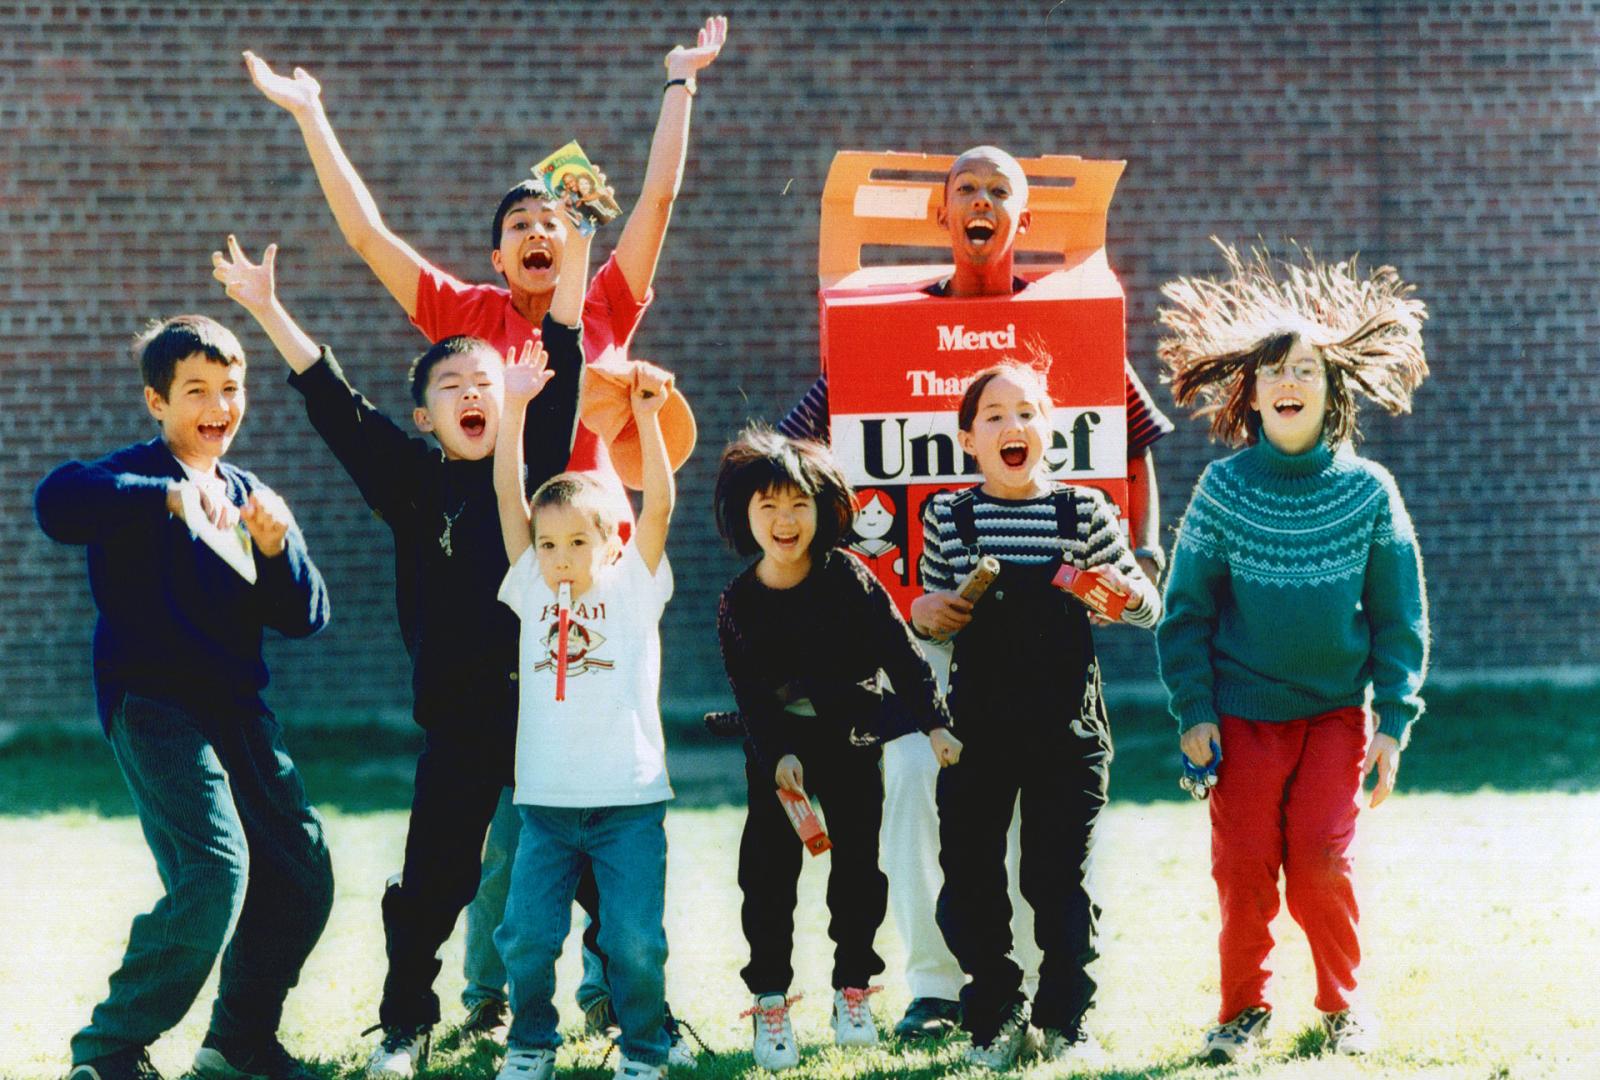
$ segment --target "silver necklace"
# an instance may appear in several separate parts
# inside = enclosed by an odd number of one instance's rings
[[[464,499],[453,514],[440,511],[445,523],[443,531],[439,538],[440,547],[446,557],[453,557],[453,551],[451,539],[452,529],[455,522],[465,510],[466,504],[466,499]]]

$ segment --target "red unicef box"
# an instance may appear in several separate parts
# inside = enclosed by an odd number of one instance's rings
[[[779,788],[777,796],[802,843],[813,857],[831,849],[831,842],[822,827],[807,797]]]
[[[1031,228],[1017,240],[1019,275],[1030,283],[1011,296],[961,299],[934,297],[923,290],[953,272],[949,263],[862,267],[861,254],[867,248],[905,249],[908,256],[949,245],[935,218],[951,156],[842,152],[835,157],[824,191],[819,258],[821,362],[829,381],[830,435],[834,456],[858,492],[860,507],[848,545],[885,584],[904,614],[917,594],[916,568],[922,547],[920,516],[923,502],[936,491],[969,486],[982,480],[974,462],[958,448],[956,410],[973,373],[1008,357],[1028,362],[1039,351],[1053,358],[1049,379],[1054,407],[1052,440],[1045,456],[1051,478],[1103,488],[1126,512],[1125,297],[1104,252],[1106,213],[1124,163],[1055,156],[1020,160],[1030,180]],[[1035,263],[1029,253],[1047,255],[1049,262]]]

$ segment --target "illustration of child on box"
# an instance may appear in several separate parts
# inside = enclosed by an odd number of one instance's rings
[[[740,555],[760,557],[728,586],[720,600],[718,624],[725,667],[745,725],[748,808],[739,857],[743,928],[751,953],[742,975],[752,995],[753,1053],[758,1067],[776,1070],[798,1065],[799,1053],[789,1014],[796,889],[804,854],[774,788],[804,796],[808,788],[822,803],[833,845],[827,897],[834,950],[832,1024],[838,1046],[875,1045],[879,1035],[866,998],[877,990],[869,983],[885,966],[872,945],[886,911],[887,881],[878,864],[883,795],[880,743],[908,732],[923,731],[941,765],[961,759],[934,676],[882,584],[840,547],[855,508],[851,489],[821,443],[787,439],[768,430],[749,429],[726,448],[714,495],[719,532]],[[892,681],[894,693],[881,689],[880,672]]]
[[[963,1025],[972,1037],[968,1060],[995,1069],[1009,1068],[1040,1050],[1039,1026],[1047,1058],[1092,1065],[1101,1053],[1083,1023],[1097,987],[1085,967],[1096,958],[1094,935],[1098,909],[1085,880],[1096,820],[1106,800],[1112,744],[1086,605],[1055,583],[1063,568],[1092,574],[1125,599],[1123,610],[1101,609],[1134,627],[1153,628],[1161,612],[1160,597],[1126,543],[1116,506],[1097,489],[1054,484],[1044,474],[1051,404],[1045,375],[1033,367],[1012,360],[978,373],[961,400],[957,418],[961,448],[975,458],[984,479],[977,487],[934,495],[923,507],[922,595],[911,606],[913,623],[925,636],[955,636],[948,701],[964,750],[961,762],[940,772],[938,783],[940,863],[945,877],[936,908],[939,927],[968,980],[961,993]],[[1004,841],[1020,796],[1022,823],[1020,877],[1022,894],[1033,907],[1035,940],[1043,956],[1031,1009],[1022,988],[1023,972],[1013,958]],[[957,596],[957,583],[986,557],[999,561],[999,575],[974,605]]]
[[[1206,766],[1220,747],[1216,784],[1210,794],[1212,868],[1221,907],[1219,1016],[1205,1037],[1203,1053],[1217,1063],[1247,1059],[1260,1049],[1272,1012],[1265,993],[1281,869],[1290,913],[1306,933],[1313,960],[1325,1050],[1361,1054],[1376,1046],[1375,1019],[1356,994],[1360,949],[1350,853],[1363,778],[1375,771],[1374,808],[1392,791],[1411,727],[1420,714],[1428,651],[1427,607],[1418,540],[1394,479],[1382,466],[1356,455],[1358,393],[1392,413],[1410,412],[1412,394],[1428,372],[1420,333],[1426,310],[1390,266],[1362,275],[1354,262],[1275,262],[1262,250],[1243,255],[1220,243],[1229,273],[1225,281],[1182,278],[1167,285],[1161,320],[1170,333],[1159,346],[1177,404],[1209,417],[1211,435],[1241,450],[1205,467],[1178,532],[1157,643],[1161,671],[1188,760]]]
[[[848,549],[869,566],[880,579],[905,577],[905,560],[902,547],[892,538],[897,516],[895,503],[888,493],[875,488],[864,488],[856,493],[857,509],[852,519]]]

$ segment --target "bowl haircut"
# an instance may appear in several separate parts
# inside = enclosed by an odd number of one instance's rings
[[[817,508],[817,527],[809,552],[814,561],[838,544],[848,531],[856,509],[853,491],[824,444],[816,441],[790,439],[762,426],[751,426],[742,431],[722,453],[714,494],[715,515],[719,534],[739,554],[747,557],[762,553],[749,525],[749,504],[756,494],[793,488],[813,498]]]

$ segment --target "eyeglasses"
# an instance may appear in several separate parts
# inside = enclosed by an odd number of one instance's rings
[[[1319,360],[1311,359],[1303,359],[1291,365],[1286,365],[1285,361],[1281,359],[1277,361],[1258,364],[1255,372],[1258,382],[1273,383],[1283,380],[1287,373],[1300,383],[1315,383],[1324,378],[1326,371],[1325,365]]]

